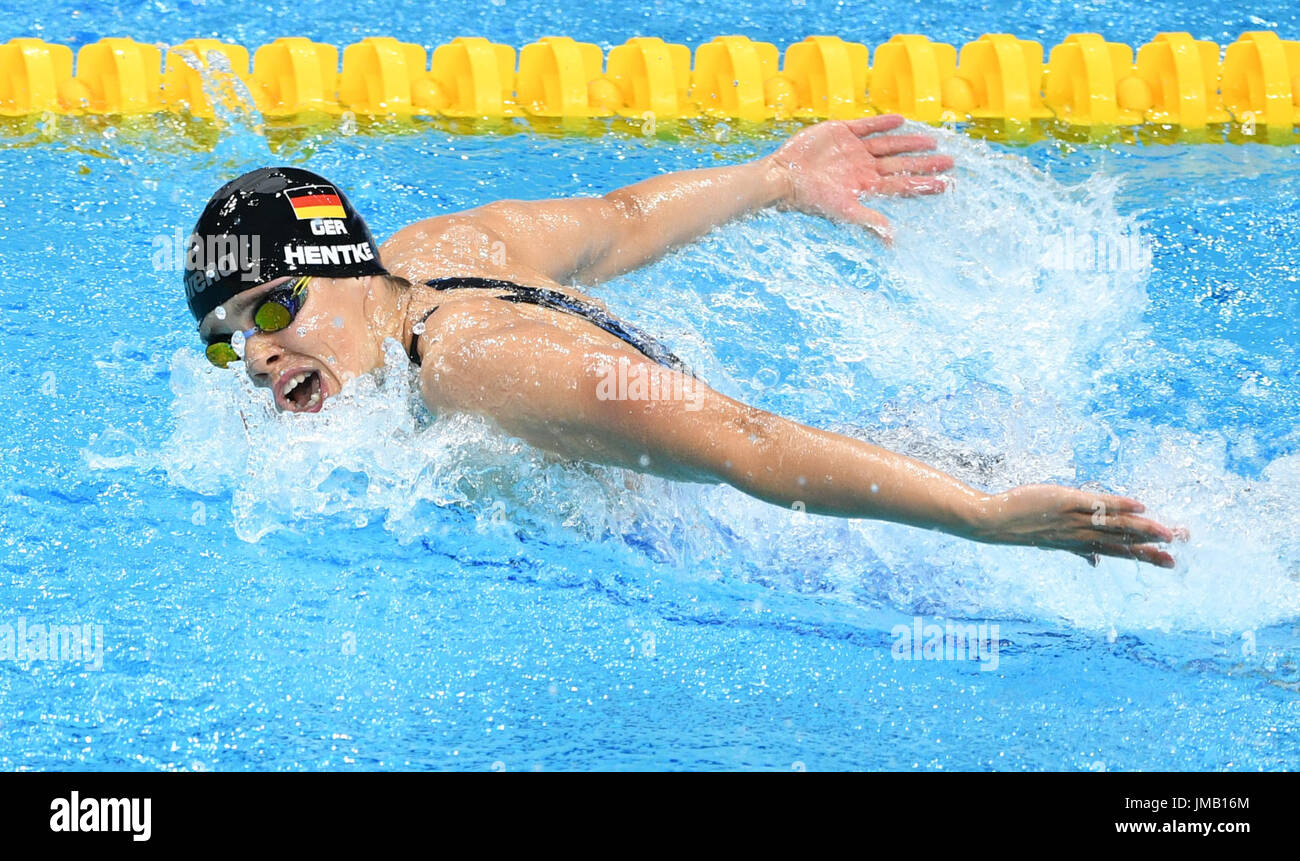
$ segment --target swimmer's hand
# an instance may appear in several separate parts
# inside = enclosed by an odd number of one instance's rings
[[[939,193],[947,187],[946,179],[933,175],[952,167],[953,159],[946,155],[914,155],[935,148],[936,140],[928,135],[883,135],[879,134],[899,127],[905,119],[896,113],[848,121],[825,121],[799,132],[767,159],[784,177],[787,188],[781,206],[836,221],[861,224],[875,231],[888,243],[892,234],[889,220],[879,212],[860,204],[860,194],[909,196]]]
[[[1024,486],[989,496],[983,501],[971,538],[985,543],[1023,545],[1065,550],[1087,559],[1095,566],[1099,555],[1133,559],[1166,568],[1174,567],[1175,559],[1155,544],[1188,539],[1187,530],[1180,528],[1171,528],[1139,515],[1146,509],[1139,501],[1130,498],[1042,484]]]

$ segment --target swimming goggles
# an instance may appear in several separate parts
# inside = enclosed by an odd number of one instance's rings
[[[306,301],[306,286],[311,280],[310,276],[302,276],[283,284],[265,295],[257,307],[254,316],[255,327],[243,333],[245,340],[259,332],[278,332],[289,326]],[[242,357],[236,351],[231,342],[231,335],[222,335],[209,340],[205,353],[210,362],[217,367],[225,368],[232,362],[240,361]]]

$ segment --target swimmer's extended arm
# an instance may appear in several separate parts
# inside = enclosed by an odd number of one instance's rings
[[[386,243],[382,253],[388,262],[414,254],[437,255],[450,264],[464,264],[477,244],[485,266],[496,266],[490,249],[499,244],[501,268],[532,270],[558,282],[594,283],[639,267],[733,219],[766,207],[777,206],[867,226],[888,237],[889,224],[883,215],[860,204],[859,195],[911,195],[941,192],[947,184],[934,174],[952,167],[950,156],[907,154],[933,149],[935,140],[926,135],[877,135],[901,125],[903,117],[887,115],[851,121],[822,122],[799,132],[771,155],[740,165],[669,173],[615,190],[601,197],[535,201],[501,201],[462,213],[410,225]]]
[[[422,371],[423,393],[431,408],[469,411],[492,418],[504,429],[540,447],[568,456],[638,469],[674,479],[726,483],[769,503],[834,516],[880,519],[940,531],[978,541],[1062,549],[1087,557],[1093,553],[1136,559],[1171,568],[1173,557],[1153,544],[1177,538],[1175,531],[1140,516],[1142,505],[1137,500],[1049,485],[1032,485],[997,494],[985,494],[924,463],[853,438],[812,428],[738,402],[635,354],[593,347],[579,338],[559,335],[547,324],[520,323],[501,336],[476,339],[467,316],[463,334],[429,345]],[[659,378],[647,391],[659,391],[660,399],[618,400],[610,375],[621,361],[624,380]],[[661,397],[675,390],[681,397]]]

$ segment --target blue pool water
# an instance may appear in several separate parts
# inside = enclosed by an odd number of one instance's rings
[[[197,348],[176,273],[154,259],[224,179],[262,163],[301,163],[339,182],[382,238],[412,220],[497,199],[598,193],[658,172],[741,160],[771,150],[781,135],[705,124],[644,137],[617,127],[587,138],[527,128],[473,136],[433,122],[385,129],[232,123],[218,134],[173,120],[8,122],[0,132],[0,625],[102,625],[103,664],[0,660],[0,765],[7,769],[627,768],[896,769],[1282,769],[1300,766],[1300,517],[1300,349],[1295,248],[1300,247],[1298,146],[991,144],[940,131],[959,182],[943,198],[882,203],[900,229],[889,251],[853,231],[800,216],[763,214],[594,291],[618,312],[662,337],[718,389],[764,408],[903,450],[991,490],[1036,481],[1094,485],[1142,498],[1156,518],[1191,528],[1173,571],[1106,559],[1096,570],[1068,554],[983,546],[893,525],[809,517],[764,505],[727,488],[688,486],[552,461],[472,420],[424,415],[399,364],[355,386],[319,416],[273,416],[264,394],[208,367]],[[4,9],[2,36],[31,35],[76,44],[107,34],[166,40],[209,34],[253,45],[290,32],[340,44],[377,32],[430,44],[469,32],[517,45],[554,31],[609,45],[646,33],[694,44],[728,31],[785,43],[817,31],[874,43],[908,29],[958,43],[998,29],[1052,41],[1091,28],[1136,45],[1165,28],[1225,41],[1256,27],[1300,36],[1299,13],[1262,4],[1012,4],[973,14],[943,2],[891,12],[822,2],[750,6],[693,2],[552,4],[386,9],[387,3],[259,5],[237,15],[215,3],[109,3],[73,16],[70,4]],[[916,619],[998,625],[996,662],[896,660],[894,628]],[[1113,255],[1081,265],[1087,242]]]

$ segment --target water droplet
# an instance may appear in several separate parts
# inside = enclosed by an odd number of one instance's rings
[[[648,454],[642,454],[639,458],[639,464],[644,468],[650,466],[651,460]]]
[[[412,333],[417,336],[422,335],[426,330],[426,326],[424,322],[417,322],[412,328]]]
[[[877,493],[879,489],[878,485],[874,483],[870,485],[870,491],[873,493]]]
[[[341,329],[344,327],[344,323],[343,318],[339,316],[335,316],[332,321],[333,328]]]
[[[216,319],[220,320],[224,320],[227,315],[226,309],[222,306],[219,306],[214,309],[214,314]]]
[[[307,327],[303,326],[299,326],[296,330],[296,334],[300,337],[304,337],[307,333]]]

